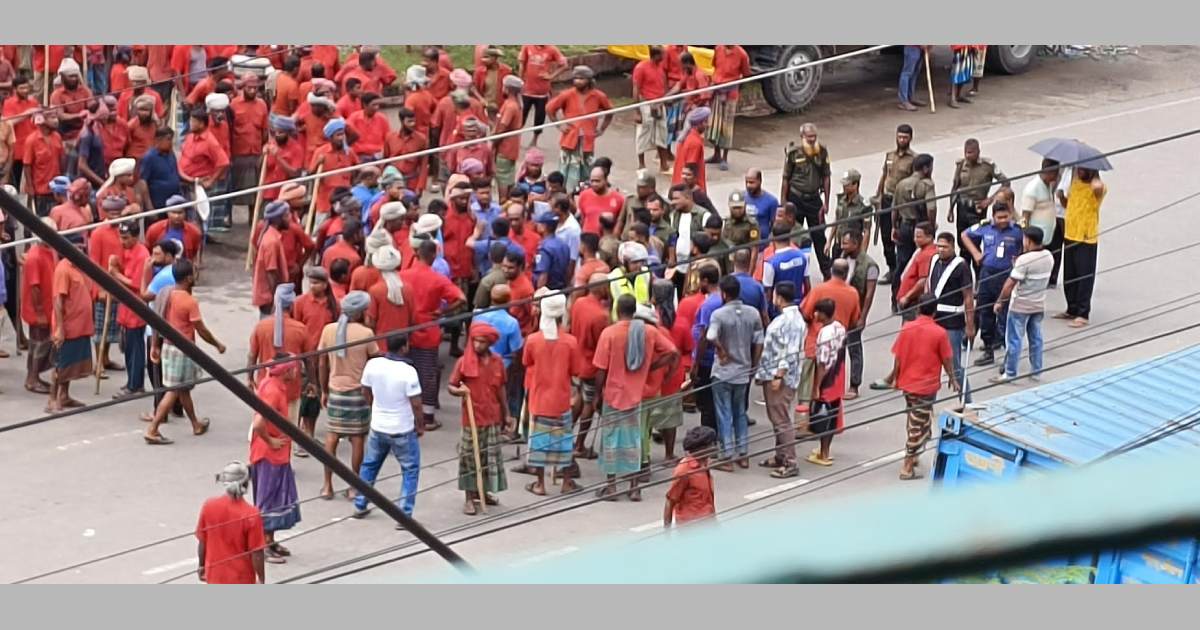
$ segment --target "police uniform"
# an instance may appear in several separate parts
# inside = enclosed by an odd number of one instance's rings
[[[988,220],[984,220],[968,230],[967,234],[979,247],[983,254],[979,275],[975,310],[979,332],[985,348],[978,365],[990,364],[993,350],[1003,345],[1007,307],[997,315],[992,308],[1000,294],[1012,268],[1013,262],[1021,252],[1023,244],[1023,233],[1017,225],[1012,222],[1006,229],[999,229]]]
[[[952,189],[957,191],[953,202],[956,218],[956,234],[960,234],[973,226],[986,216],[986,212],[978,210],[976,204],[989,196],[991,183],[1002,183],[1008,180],[990,158],[981,157],[973,164],[967,163],[965,159],[957,159]],[[969,252],[960,252],[965,259],[973,264]]]
[[[894,211],[898,216],[894,219],[899,238],[896,242],[896,266],[894,270],[898,273],[902,273],[915,253],[914,229],[917,223],[928,219],[930,213],[936,213],[936,192],[933,180],[915,172],[897,183],[893,200],[893,206],[900,206]],[[896,301],[900,283],[897,276],[892,283],[892,296],[893,310],[897,305]],[[920,200],[926,202],[921,205]]]
[[[828,278],[829,260],[825,254],[826,241],[824,228],[812,229],[824,223],[824,219],[821,215],[822,197],[826,181],[830,176],[830,166],[827,148],[818,142],[818,150],[815,156],[808,156],[801,146],[790,142],[785,152],[785,160],[783,170],[783,179],[787,187],[786,200],[794,204],[798,212],[798,225],[807,221],[814,247],[823,274]]]
[[[883,184],[883,190],[879,203],[880,210],[886,210],[892,208],[895,188],[899,181],[911,175],[913,162],[916,155],[910,148],[902,151],[898,150],[891,151],[886,154],[882,170]],[[879,224],[885,260],[890,271],[900,272],[903,268],[897,266],[895,243],[892,241],[891,234],[893,225],[891,214],[883,211],[879,216]]]
[[[723,228],[722,239],[729,242],[735,246],[750,243],[759,240],[759,227],[757,221],[747,216],[744,216],[740,219],[730,218],[726,220]]]
[[[846,193],[838,193],[838,203],[835,218],[837,223],[835,228],[834,239],[832,245],[832,258],[841,258],[841,240],[845,234],[853,232],[863,233],[866,229],[868,220],[873,212],[872,207],[867,204],[860,194],[856,194],[853,198],[847,198]],[[864,238],[863,251],[870,245],[866,241],[868,234]]]

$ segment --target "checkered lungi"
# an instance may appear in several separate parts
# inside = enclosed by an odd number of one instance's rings
[[[501,427],[497,425],[477,428],[480,456],[480,464],[483,470],[483,483],[485,492],[498,492],[507,489],[507,482],[503,462],[501,439]],[[471,431],[469,427],[462,427],[459,447],[458,490],[474,492],[478,489]]]
[[[728,92],[716,91],[711,103],[712,114],[704,138],[715,147],[723,149],[731,149],[737,106],[737,99],[731,98]]]
[[[527,463],[532,467],[562,468],[572,464],[573,447],[572,414],[570,409],[558,418],[546,416],[532,416]]]
[[[172,344],[164,342],[161,349],[160,358],[162,369],[162,382],[165,387],[171,387],[188,383],[192,383],[200,377],[201,371],[199,367],[193,360]],[[193,386],[187,386],[183,391],[189,391]]]
[[[603,404],[600,420],[600,438],[601,448],[599,466],[601,473],[607,475],[623,475],[635,473],[641,470],[642,452],[641,438],[642,434],[640,405],[628,410],[618,410]]]
[[[105,322],[105,300],[96,300],[93,305],[93,311],[94,333],[92,337],[92,345],[101,345],[104,340],[102,334]],[[116,322],[119,303],[114,300],[110,303],[108,316],[107,341],[110,346],[121,344],[120,326]]]

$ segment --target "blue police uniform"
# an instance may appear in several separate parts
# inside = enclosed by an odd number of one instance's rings
[[[536,253],[533,272],[535,281],[544,274],[548,276],[546,286],[552,290],[565,289],[568,280],[567,276],[571,260],[571,251],[569,245],[562,239],[555,234],[551,234],[542,240]]]
[[[979,331],[987,353],[980,359],[984,364],[988,363],[991,351],[1003,345],[1007,311],[1007,306],[997,315],[993,309],[994,302],[998,299],[1011,270],[1014,261],[1021,252],[1023,244],[1023,232],[1014,223],[1003,229],[998,228],[985,220],[967,230],[967,236],[973,240],[983,253],[978,279],[975,310]]]

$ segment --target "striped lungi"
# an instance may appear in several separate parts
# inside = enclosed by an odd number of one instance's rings
[[[530,467],[562,468],[571,464],[573,447],[572,414],[569,409],[560,417],[532,416],[531,434],[529,438],[529,451],[527,462]]]
[[[668,148],[673,147],[676,142],[683,136],[682,131],[684,124],[683,109],[685,104],[683,99],[677,99],[667,104],[665,114],[667,134],[667,144]]]
[[[983,77],[986,62],[987,50],[988,46],[984,45],[972,47],[973,61],[973,78],[978,79]]]
[[[169,387],[195,382],[200,376],[200,369],[193,360],[172,344],[164,342],[161,350],[162,382],[164,386]],[[191,390],[191,385],[184,390]]]
[[[728,92],[716,91],[711,103],[711,114],[709,125],[705,133],[705,139],[715,147],[723,149],[731,149],[737,106],[737,100],[729,97]]]
[[[255,505],[261,513],[264,532],[271,532],[290,529],[301,521],[298,493],[294,473],[290,462],[277,465],[263,459],[251,465],[251,477]]]
[[[503,464],[501,441],[501,429],[498,424],[485,427],[478,427],[477,432],[479,441],[480,463],[483,470],[484,492],[498,492],[507,489],[507,482]],[[474,492],[478,489],[471,431],[469,427],[463,427],[459,447],[458,490]]]
[[[931,426],[933,406],[935,395],[924,396],[905,392],[905,399],[907,416],[906,423],[907,437],[905,447],[906,455],[910,457],[917,457],[931,436]]]
[[[408,355],[418,375],[422,391],[421,395],[424,414],[432,414],[438,403],[438,390],[440,370],[438,362],[438,351],[436,347],[431,349],[410,347]]]
[[[94,345],[101,345],[104,340],[101,334],[105,325],[105,300],[96,300],[93,305],[93,312],[94,332],[91,340]],[[120,326],[116,323],[118,303],[114,301],[109,303],[108,313],[107,342],[111,345],[119,345],[121,341],[120,336]]]
[[[601,451],[599,461],[599,467],[602,474],[609,475],[623,475],[635,473],[641,469],[642,453],[642,434],[640,405],[628,410],[617,410],[605,404],[602,409],[600,421],[600,432]]]
[[[330,390],[328,398],[327,418],[327,430],[334,434],[351,436],[367,434],[369,431],[371,408],[360,388],[345,392],[341,392]]]
[[[560,151],[559,170],[564,174],[566,190],[573,191],[578,184],[589,180],[593,153],[585,152],[580,149],[568,151],[564,149]]]
[[[961,85],[969,82],[973,78],[974,66],[974,56],[972,52],[969,48],[954,51],[951,69],[951,77],[953,85]]]

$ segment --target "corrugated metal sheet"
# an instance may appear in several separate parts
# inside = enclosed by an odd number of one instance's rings
[[[990,431],[1064,463],[1077,465],[1090,462],[1157,429],[1167,422],[1200,412],[1200,344],[1180,351],[1031,389],[989,401],[968,424],[993,425]],[[1152,456],[1200,449],[1200,431],[1190,430],[1177,433],[1126,456]]]

